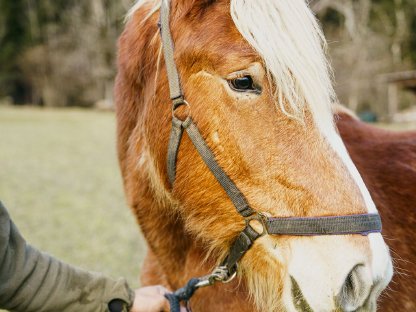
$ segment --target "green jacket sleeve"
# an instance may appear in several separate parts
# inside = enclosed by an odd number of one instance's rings
[[[88,272],[68,265],[42,252],[27,244],[10,218],[6,210],[0,202],[0,308],[12,311],[31,312],[95,312],[108,311],[108,304],[115,299],[120,299],[126,303],[126,307],[130,307],[134,299],[134,293],[128,286],[125,280],[112,280],[102,275]]]

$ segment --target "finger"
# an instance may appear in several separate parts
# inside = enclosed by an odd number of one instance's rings
[[[170,310],[170,304],[168,300],[166,298],[163,302],[162,307],[163,307],[163,311],[169,312]],[[180,311],[182,312],[182,310]],[[184,311],[186,312],[186,310]]]
[[[158,293],[162,295],[164,295],[168,293],[170,293],[170,291],[166,288],[160,285],[155,287],[157,287],[157,289]]]

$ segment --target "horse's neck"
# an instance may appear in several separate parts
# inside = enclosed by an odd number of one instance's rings
[[[160,206],[160,202],[152,197],[148,189],[142,189],[139,207],[133,208],[149,246],[149,250],[143,266],[141,279],[143,285],[150,285],[161,284],[168,288],[175,290],[185,285],[189,279],[206,275],[212,270],[214,263],[206,259],[204,249],[194,242],[185,231],[181,218],[165,207]],[[248,302],[248,294],[243,283],[237,279],[228,285],[223,284],[198,290],[192,301],[192,306],[195,311],[206,310],[207,305],[211,310],[226,311],[255,311],[254,307]]]
[[[191,242],[189,236],[185,233],[183,225],[180,218],[173,213],[169,213],[164,206],[162,209],[156,201],[146,196],[141,196],[138,207],[132,207],[138,219],[140,226],[148,244],[151,255],[150,259],[147,259],[145,265],[149,266],[150,261],[159,272],[158,275],[162,274],[164,279],[168,282],[168,287],[176,287],[183,283],[182,272],[186,263],[188,254],[191,247]],[[153,283],[157,281],[149,281]]]

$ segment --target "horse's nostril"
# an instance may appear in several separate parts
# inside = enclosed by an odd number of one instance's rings
[[[354,311],[363,306],[371,291],[372,283],[371,275],[368,269],[363,265],[357,265],[351,270],[346,279],[339,294],[338,298],[339,304],[343,311]]]

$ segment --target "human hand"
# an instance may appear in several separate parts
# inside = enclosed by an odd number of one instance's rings
[[[159,312],[166,311],[166,312],[170,311],[169,301],[163,296],[169,292],[167,289],[161,286],[152,286],[150,287],[146,287],[135,290],[135,298],[132,309],[131,308],[130,312]],[[181,309],[181,312],[186,311],[185,309]]]

